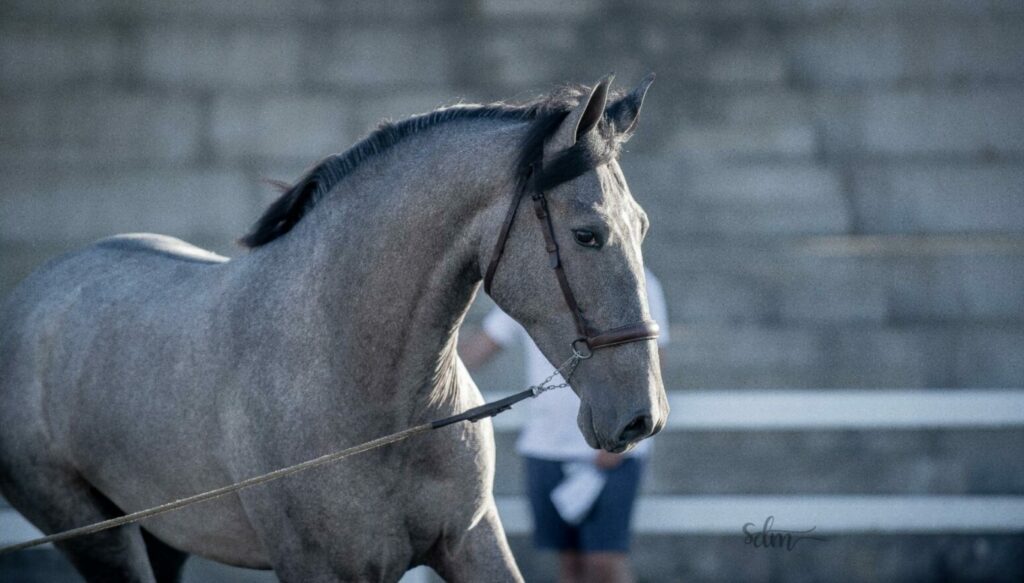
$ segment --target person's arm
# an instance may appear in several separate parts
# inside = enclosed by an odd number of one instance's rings
[[[481,330],[465,341],[459,353],[468,369],[472,369],[483,365],[502,349],[502,346],[493,340],[485,331]]]
[[[460,342],[460,355],[468,369],[476,368],[483,365],[503,348],[510,345],[518,339],[521,328],[514,320],[495,306],[483,319],[480,331],[467,338],[464,342]]]

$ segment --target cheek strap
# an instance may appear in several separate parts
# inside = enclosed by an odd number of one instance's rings
[[[484,277],[484,290],[490,295],[494,276],[506,245],[510,230],[522,200],[527,190],[533,190],[532,198],[535,215],[540,223],[549,259],[549,266],[554,270],[563,298],[573,317],[578,337],[573,341],[573,350],[578,351],[577,345],[583,343],[589,351],[636,341],[655,339],[659,336],[660,329],[657,323],[648,320],[603,331],[595,331],[588,324],[572,290],[563,267],[551,217],[544,192],[535,186],[538,174],[531,165],[530,175],[514,198],[508,209],[500,230],[498,238]]]

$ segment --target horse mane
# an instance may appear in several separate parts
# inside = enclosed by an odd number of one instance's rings
[[[284,192],[265,211],[246,235],[238,240],[241,245],[251,248],[262,246],[289,232],[329,192],[366,160],[393,147],[407,137],[450,121],[486,119],[531,123],[530,127],[520,146],[517,165],[518,179],[524,179],[530,167],[542,157],[544,143],[583,96],[589,94],[589,88],[579,85],[560,87],[550,94],[523,103],[457,104],[443,107],[396,122],[384,121],[372,132],[344,152],[328,156],[313,166],[293,185],[268,180]],[[557,173],[561,180],[545,180],[549,185],[564,181],[594,167],[594,147],[584,148],[571,148],[558,160]],[[618,153],[613,140],[605,139],[597,157],[606,159]],[[611,131],[603,120],[599,127],[605,138]]]

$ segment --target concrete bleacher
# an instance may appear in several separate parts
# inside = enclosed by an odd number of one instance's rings
[[[665,287],[675,340],[665,351],[664,376],[674,404],[672,425],[659,437],[640,503],[634,562],[642,581],[893,580],[1021,580],[1024,551],[1024,420],[1024,115],[1024,4],[1011,0],[642,0],[637,2],[506,0],[396,2],[91,0],[6,0],[0,14],[0,296],[46,258],[116,232],[151,231],[175,235],[229,255],[240,253],[233,243],[275,194],[260,178],[293,179],[314,160],[350,145],[383,118],[422,112],[445,102],[527,97],[564,81],[592,82],[612,70],[628,85],[652,69],[659,75],[621,164],[632,190],[653,221],[644,256]],[[518,560],[530,581],[552,580],[553,558],[530,550],[518,460],[513,452],[517,413],[498,421],[498,495]],[[816,527],[830,539],[788,552],[745,546],[740,528],[773,513],[780,528]],[[72,575],[52,550],[0,559],[0,580],[59,581]],[[514,352],[475,374],[489,396],[516,389],[520,364]],[[271,575],[226,570],[196,561],[190,580],[273,580]],[[12,511],[0,506],[0,539],[11,540],[30,532]],[[488,305],[481,301],[466,320],[471,333]]]
[[[912,387],[767,389],[751,386],[729,389],[674,389],[669,392],[672,419],[656,440],[636,514],[635,566],[641,581],[768,581],[774,576],[786,580],[1014,580],[1022,576],[1019,559],[1024,550],[1024,460],[1024,389]],[[514,451],[515,436],[528,405],[496,419],[498,462],[495,490],[519,562],[529,581],[554,581],[555,558],[531,549],[521,463]],[[804,530],[813,527],[827,542],[808,541],[792,551],[756,549],[744,543],[742,526],[749,522],[759,525],[773,515],[778,529]],[[521,376],[521,356],[512,351],[475,374],[482,387],[504,386]],[[873,359],[860,363],[865,372],[873,370]],[[673,328],[676,343],[690,342]],[[884,361],[875,375],[886,376]],[[478,305],[474,317],[487,309]]]

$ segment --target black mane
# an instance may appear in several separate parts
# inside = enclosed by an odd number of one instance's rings
[[[445,107],[396,122],[384,122],[377,129],[344,152],[329,156],[315,165],[291,187],[283,186],[284,193],[271,204],[247,234],[238,241],[241,245],[252,248],[263,245],[285,234],[331,190],[365,160],[392,147],[406,137],[452,120],[490,119],[532,123],[522,143],[517,165],[520,180],[525,177],[530,167],[541,159],[544,142],[589,91],[584,86],[570,86],[535,100],[519,104],[457,105]],[[607,139],[598,144],[581,142],[561,155],[538,182],[550,187],[575,177],[618,154],[613,140]],[[599,128],[602,135],[609,138],[610,129],[603,121]]]

